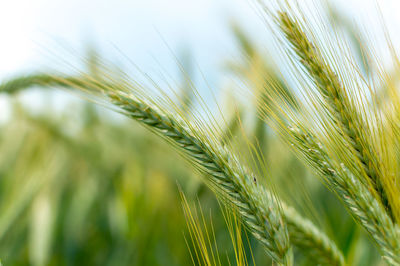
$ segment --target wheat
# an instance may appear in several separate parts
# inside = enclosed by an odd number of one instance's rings
[[[307,162],[317,171],[318,171],[327,183],[327,185],[335,190],[350,211],[371,235],[379,245],[381,252],[390,264],[400,264],[400,229],[398,225],[394,224],[386,212],[381,205],[372,195],[364,185],[348,171],[342,163],[338,168],[328,156],[321,145],[316,142],[316,138],[309,133],[305,133],[297,127],[291,127],[290,130],[292,132],[293,144],[301,153]]]
[[[306,96],[316,117],[315,121],[311,122],[304,105],[294,112],[273,97],[267,94],[277,94],[279,90],[274,83],[270,82],[266,95],[273,99],[275,107],[261,106],[260,111],[262,116],[268,115],[274,118],[275,125],[281,132],[283,139],[291,144],[296,152],[323,178],[330,189],[336,193],[356,220],[360,223],[377,243],[381,253],[388,263],[395,265],[400,265],[400,229],[397,223],[398,217],[397,199],[398,195],[395,175],[385,169],[390,169],[390,160],[395,160],[395,154],[390,154],[390,149],[384,146],[379,147],[379,153],[377,147],[386,141],[390,133],[385,133],[381,116],[375,116],[367,114],[368,110],[361,99],[354,99],[351,93],[343,85],[330,64],[334,64],[335,60],[324,59],[321,49],[311,41],[303,29],[307,28],[295,16],[283,11],[277,11],[274,22],[278,27],[278,34],[283,33],[285,39],[288,44],[287,50],[296,72],[299,67],[293,58],[297,58],[301,64],[300,70],[304,71],[306,78],[316,87],[316,91],[304,86]],[[372,120],[373,130],[368,124],[358,110],[366,111],[364,116]],[[374,142],[373,129],[382,133]],[[287,128],[288,122],[296,126]],[[286,7],[291,10],[290,4],[285,3]],[[270,16],[270,10],[263,6]],[[301,17],[303,21],[307,22],[306,18]],[[382,154],[388,157],[383,158]]]
[[[388,198],[381,182],[376,155],[376,152],[373,151],[373,147],[365,137],[366,135],[370,135],[366,126],[357,114],[356,110],[349,100],[349,94],[345,92],[345,89],[332,69],[324,60],[318,49],[307,37],[305,33],[301,28],[300,25],[285,12],[278,13],[280,27],[295,52],[316,86],[321,93],[331,109],[332,116],[343,134],[348,140],[355,151],[355,153],[361,163],[362,169],[366,174],[373,187],[379,195],[382,203],[388,210],[390,216],[393,216]]]
[[[152,106],[143,99],[138,99],[133,93],[126,93],[134,88],[126,88],[121,84],[116,85],[109,82],[95,80],[89,77],[71,78],[64,78],[59,76],[45,75],[32,75],[32,85],[70,87],[86,91],[101,92],[110,102],[122,109],[123,113],[138,121],[182,150],[197,169],[206,175],[208,185],[219,195],[226,200],[237,209],[243,222],[251,233],[262,243],[271,257],[277,262],[284,265],[292,265],[292,253],[290,241],[297,246],[318,263],[334,265],[344,265],[343,256],[335,244],[310,222],[303,218],[292,209],[284,204],[280,205],[277,199],[258,182],[255,176],[239,163],[238,159],[226,148],[212,141],[212,137],[203,135],[185,120],[181,120],[156,106]],[[19,90],[18,85],[23,84],[24,88],[29,87],[29,76],[25,76],[22,83],[20,78],[12,79],[0,85],[0,91],[9,90]],[[41,81],[39,77],[44,77]]]
[[[330,239],[322,232],[310,221],[298,214],[293,208],[287,206],[284,208],[284,212],[290,236],[290,239],[301,251],[320,265],[345,265],[345,261],[341,252],[331,239]]]

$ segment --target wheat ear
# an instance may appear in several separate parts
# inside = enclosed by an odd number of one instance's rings
[[[388,211],[389,215],[393,217],[391,206],[379,175],[376,153],[371,149],[373,147],[365,137],[365,133],[368,129],[349,100],[349,96],[333,70],[326,62],[317,47],[310,41],[300,25],[285,12],[278,12],[278,23],[280,28],[291,45],[305,69],[331,109],[332,116],[343,134],[349,142],[361,164],[362,174],[365,173],[369,180],[373,188],[378,194],[381,202]]]
[[[347,207],[355,217],[378,243],[381,253],[388,262],[393,265],[400,265],[400,229],[398,225],[393,223],[391,219],[380,203],[375,199],[365,186],[357,179],[342,165],[340,169],[334,164],[321,146],[310,133],[305,133],[297,127],[290,129],[293,140],[293,144],[311,166],[318,171],[327,183],[329,187],[335,190]]]
[[[237,208],[242,220],[249,230],[264,246],[271,257],[280,264],[287,265],[292,264],[292,255],[289,240],[311,258],[319,264],[344,265],[344,257],[333,242],[309,221],[303,218],[293,209],[282,203],[281,207],[273,195],[256,181],[255,177],[240,165],[235,157],[225,148],[215,143],[206,142],[209,138],[200,135],[195,131],[184,121],[178,121],[176,117],[170,115],[147,103],[131,94],[127,94],[117,89],[91,79],[75,78],[65,78],[48,75],[32,75],[32,85],[55,86],[82,89],[86,91],[102,91],[111,102],[122,109],[127,115],[143,124],[181,149],[200,171],[204,173],[210,186]],[[28,87],[29,76],[25,76],[22,83],[16,78],[0,85],[0,91],[18,89],[19,84],[24,84],[24,88]],[[44,77],[42,81],[39,77]]]

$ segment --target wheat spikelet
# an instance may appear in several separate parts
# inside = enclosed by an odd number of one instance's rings
[[[140,122],[181,149],[200,171],[206,174],[208,184],[220,195],[234,205],[241,216],[242,220],[249,230],[264,246],[271,257],[277,262],[284,265],[292,265],[292,256],[290,242],[297,246],[318,263],[333,265],[345,265],[343,256],[335,244],[311,223],[303,218],[292,209],[284,204],[280,205],[275,197],[256,181],[255,176],[239,164],[238,160],[228,150],[217,143],[209,142],[208,138],[195,131],[187,122],[179,120],[155,106],[151,106],[143,100],[137,98],[131,93],[127,93],[111,84],[106,82],[101,82],[88,78],[65,78],[48,75],[32,75],[32,85],[69,87],[87,91],[103,92],[106,98],[123,110],[125,114]],[[23,83],[17,78],[0,85],[0,91],[18,89],[18,85],[24,84],[24,88],[29,87],[29,77],[23,77]],[[39,77],[44,77],[41,81]]]

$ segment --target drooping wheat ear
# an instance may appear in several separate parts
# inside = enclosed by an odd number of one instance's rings
[[[368,190],[366,186],[357,179],[345,168],[343,164],[338,166],[333,164],[329,157],[322,147],[310,133],[305,133],[297,127],[290,128],[293,139],[293,144],[297,150],[301,153],[304,158],[324,179],[329,187],[335,190],[352,214],[371,235],[377,243],[384,258],[392,265],[400,265],[400,227],[392,221],[382,206],[372,195]]]
[[[297,246],[315,261],[320,264],[339,265],[345,265],[343,256],[335,244],[309,221],[304,219],[292,209],[284,204],[279,204],[275,197],[256,181],[255,176],[239,164],[238,160],[225,148],[216,143],[210,142],[212,137],[208,138],[198,132],[185,120],[181,121],[175,116],[161,110],[155,106],[151,106],[142,99],[138,99],[131,93],[126,93],[112,85],[91,79],[52,77],[48,75],[40,84],[44,86],[55,86],[68,87],[92,91],[102,92],[111,102],[122,109],[124,113],[143,124],[182,150],[193,163],[196,168],[205,174],[207,182],[216,192],[236,207],[241,216],[243,222],[249,230],[264,246],[271,257],[277,262],[284,265],[292,265],[292,254],[290,242]],[[0,91],[5,87],[10,88],[19,84],[18,78],[0,85]],[[37,85],[37,76],[35,79],[32,85]]]
[[[365,174],[369,180],[365,184],[371,184],[373,189],[377,192],[380,200],[387,210],[390,216],[393,217],[391,206],[381,180],[379,171],[377,153],[373,151],[373,147],[366,137],[370,135],[367,127],[360,116],[357,115],[357,111],[349,100],[349,93],[346,92],[338,77],[330,66],[325,61],[320,51],[309,39],[299,24],[295,20],[291,18],[287,12],[279,12],[278,15],[280,28],[291,45],[308,74],[330,108],[332,116],[340,131],[350,144],[359,160],[362,171],[361,174]]]
[[[242,217],[244,222],[253,234],[266,248],[270,256],[277,262],[283,265],[292,265],[292,251],[290,247],[289,236],[278,204],[273,196],[269,194],[256,182],[254,177],[243,171],[236,164],[235,158],[226,150],[215,145],[212,146],[203,140],[201,136],[197,136],[190,128],[185,126],[183,121],[179,121],[172,116],[166,115],[131,95],[125,95],[119,91],[111,92],[113,91],[106,92],[112,103],[125,111],[127,115],[145,124],[167,139],[173,141],[179,148],[183,149],[190,158],[207,177],[209,182],[215,190],[228,200],[234,203]]]

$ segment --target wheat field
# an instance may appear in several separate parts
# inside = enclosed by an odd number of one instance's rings
[[[67,71],[37,69],[28,73],[17,74],[1,81],[0,89],[12,106],[12,117],[1,126],[0,141],[0,257],[4,265],[326,265],[400,265],[400,152],[400,103],[397,85],[399,62],[394,45],[381,27],[390,56],[389,64],[379,56],[378,47],[369,47],[368,32],[345,20],[323,1],[313,1],[311,10],[300,1],[254,1],[250,3],[270,34],[278,54],[274,56],[259,47],[239,24],[233,23],[230,28],[242,59],[224,59],[225,70],[237,86],[225,89],[224,97],[209,99],[196,86],[184,64],[176,64],[182,76],[180,84],[161,83],[138,67],[136,77],[95,51],[80,59],[85,64],[84,68],[66,64]],[[19,96],[35,89],[48,93],[56,89],[81,99],[61,113],[48,108],[37,115],[25,107]]]

